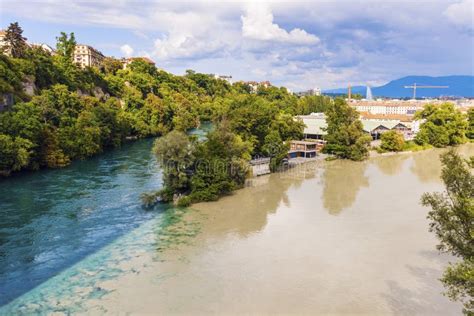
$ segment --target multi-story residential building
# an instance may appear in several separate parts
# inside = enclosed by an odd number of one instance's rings
[[[413,115],[417,110],[421,109],[423,105],[417,102],[403,101],[359,101],[350,103],[358,112],[366,112],[372,114],[393,115],[391,114],[402,115]]]
[[[78,44],[75,48],[74,53],[74,57],[73,61],[78,64],[83,68],[88,67],[96,67],[100,66],[101,62],[105,58],[103,54],[99,51],[90,46],[86,45]]]
[[[247,81],[246,84],[250,86],[251,90],[251,93],[255,93],[257,92],[259,87],[261,86],[265,88],[267,88],[271,86],[271,83],[268,81],[257,82],[253,81]]]
[[[319,88],[314,88],[306,91],[298,92],[295,94],[298,96],[321,96],[321,89]]]
[[[0,30],[0,53],[6,54],[6,55],[10,56],[11,54],[11,49],[7,49],[6,47],[7,43],[6,44],[5,39],[6,31],[4,30]]]
[[[155,66],[155,62],[149,58],[147,57],[131,57],[129,58],[124,58],[121,60],[123,65],[123,69],[126,69],[130,63],[131,63],[136,60],[141,60],[151,65]]]

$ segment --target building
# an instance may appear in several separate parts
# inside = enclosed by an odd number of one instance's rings
[[[123,65],[123,69],[126,69],[133,61],[138,60],[143,61],[153,66],[155,66],[155,62],[149,58],[147,57],[132,57],[128,58],[123,58],[121,61]]]
[[[401,131],[406,139],[412,139],[418,130],[418,125],[413,123],[403,122],[399,120],[381,119],[361,119],[364,131],[372,136],[373,139],[379,139],[382,133],[391,130]],[[326,131],[327,125],[325,117],[323,113],[312,113],[311,115],[297,116],[297,119],[302,120],[305,125],[304,131],[303,131],[305,139],[323,139],[327,133]]]
[[[314,88],[306,91],[298,92],[297,91],[296,95],[301,97],[302,96],[321,96],[321,89],[319,88]]]
[[[268,81],[263,81],[259,83],[260,82],[251,81],[245,82],[250,88],[251,89],[251,93],[257,93],[259,87],[262,87],[267,88],[271,86],[271,83]]]
[[[404,101],[354,101],[349,104],[353,107],[359,112],[367,112],[371,114],[376,114],[389,115],[393,114],[398,115],[414,115],[414,113],[422,108],[423,104],[418,102]]]
[[[312,141],[300,141],[292,140],[294,141],[290,141],[290,149],[288,153],[288,158],[292,159],[293,158],[312,158],[316,157],[317,153],[317,143]]]
[[[270,172],[270,158],[257,158],[259,159],[254,159],[249,162],[252,172],[252,176],[258,176],[271,173]]]
[[[6,32],[5,30],[0,30],[0,53],[2,53],[8,56],[11,56],[11,49],[7,48],[7,44],[5,40]]]
[[[73,61],[78,64],[83,68],[88,67],[99,67],[105,57],[101,52],[90,46],[87,45],[77,44],[74,51]]]
[[[36,47],[40,48],[46,52],[50,53],[51,55],[55,55],[56,53],[56,51],[50,46],[44,43],[31,43],[30,46],[32,47]]]
[[[216,79],[220,79],[226,81],[230,84],[232,84],[232,76],[230,75],[220,75],[214,74],[214,78]]]

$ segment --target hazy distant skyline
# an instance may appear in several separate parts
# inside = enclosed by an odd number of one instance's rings
[[[0,0],[0,21],[3,29],[11,22],[18,21],[29,41],[55,45],[55,37],[62,31],[75,33],[78,43],[88,44],[111,56],[150,56],[159,67],[180,75],[187,69],[233,76],[235,80],[268,80],[277,85],[284,85],[295,91],[316,87],[326,89],[367,83],[377,85],[407,75],[473,75],[474,63],[474,0],[432,1],[307,1],[256,1],[250,2],[228,1],[195,1],[191,2],[153,1],[61,1],[57,0],[29,1]]]

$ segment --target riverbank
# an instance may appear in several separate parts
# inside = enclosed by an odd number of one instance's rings
[[[257,177],[252,185],[214,202],[196,204],[163,230],[162,222],[150,222],[137,228],[140,234],[125,236],[141,246],[118,266],[122,272],[113,277],[105,277],[111,270],[98,259],[95,270],[90,270],[96,282],[88,288],[75,287],[74,294],[56,292],[54,299],[46,302],[60,302],[59,307],[50,306],[53,310],[67,312],[78,306],[86,313],[188,314],[205,313],[232,314],[372,314],[395,315],[406,314],[445,315],[460,314],[461,306],[450,301],[441,294],[443,288],[438,280],[447,262],[454,259],[436,252],[437,239],[428,231],[427,210],[419,205],[421,193],[441,190],[439,154],[445,150],[435,149],[410,154],[375,157],[361,163],[345,160],[325,161],[303,164],[284,172]],[[70,280],[62,277],[61,281],[48,284],[41,289],[43,302],[53,292],[53,288],[70,287]],[[458,147],[463,156],[474,155],[474,144]],[[36,303],[32,295],[25,295],[17,304]],[[120,257],[120,242],[114,243],[115,251],[107,256]],[[91,289],[101,289],[100,295],[89,295]],[[69,269],[60,275],[71,273]]]

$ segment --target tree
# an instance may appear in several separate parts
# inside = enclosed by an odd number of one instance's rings
[[[31,155],[30,149],[32,146],[31,142],[27,140],[20,137],[13,138],[8,135],[0,134],[0,175],[9,175],[12,171],[16,171],[28,165],[29,161],[30,153]]]
[[[270,165],[271,170],[275,172],[280,165],[282,161],[288,154],[289,148],[290,150],[289,142],[283,142],[278,131],[272,130],[265,138],[265,142],[262,148],[264,155],[271,158]]]
[[[27,50],[26,38],[22,36],[23,31],[21,27],[19,26],[18,21],[10,24],[6,31],[4,39],[5,44],[6,44],[4,49],[13,57],[17,58],[21,58],[25,56],[26,48]]]
[[[75,36],[73,32],[71,32],[69,36],[64,32],[61,32],[59,37],[56,37],[57,42],[56,47],[57,52],[59,55],[72,62],[72,60],[76,44]]]
[[[232,132],[228,123],[225,121],[217,125],[216,129],[208,133],[207,140],[199,145],[196,154],[196,162],[193,175],[191,181],[191,198],[193,202],[216,200],[222,195],[228,194],[233,190],[242,186],[248,173],[247,162],[250,158],[251,147],[249,143],[243,141],[241,137]]]
[[[123,69],[123,65],[121,61],[118,59],[111,57],[107,57],[103,59],[102,64],[102,70],[103,70],[105,74],[110,74],[115,75],[119,70]]]
[[[421,200],[423,205],[432,207],[427,216],[430,222],[430,231],[435,233],[441,243],[437,247],[440,251],[448,252],[462,260],[457,263],[451,264],[445,272],[441,280],[447,289],[446,293],[451,299],[463,302],[466,313],[474,313],[474,225],[474,176],[471,171],[472,166],[470,162],[460,157],[453,149],[441,155],[441,160],[443,167],[441,176],[447,191],[443,193],[425,193]]]
[[[329,107],[326,113],[327,129],[326,127],[327,135],[324,137],[327,142],[323,149],[325,153],[333,154],[339,158],[355,160],[357,161],[362,160],[368,157],[368,147],[372,138],[368,135],[364,133],[362,124],[359,118],[358,112],[347,104],[343,99],[337,98],[333,105]]]
[[[172,131],[166,135],[157,139],[154,144],[153,149],[160,165],[163,169],[163,182],[168,194],[166,194],[165,200],[169,201],[172,200],[174,193],[184,193],[189,191],[190,181],[190,169],[194,164],[194,155],[195,147],[186,134],[179,131]]]
[[[403,135],[401,133],[394,130],[391,130],[386,132],[381,135],[381,143],[380,148],[385,151],[390,151],[395,152],[402,151],[404,147],[405,143]]]
[[[466,141],[466,136],[467,123],[465,117],[459,110],[455,109],[453,103],[444,103],[440,105],[429,104],[424,107],[425,108],[415,114],[415,119],[424,120],[426,121],[420,126],[420,130],[415,138],[415,142],[419,144],[429,144],[438,147],[443,147],[461,144]]]
[[[331,99],[326,96],[305,96],[298,99],[297,105],[298,111],[297,109],[297,114],[303,115],[307,115],[314,112],[314,113],[321,112],[326,112],[331,105]]]
[[[472,140],[473,138],[474,140],[474,108],[470,108],[468,111],[468,128],[466,134],[467,137]]]

